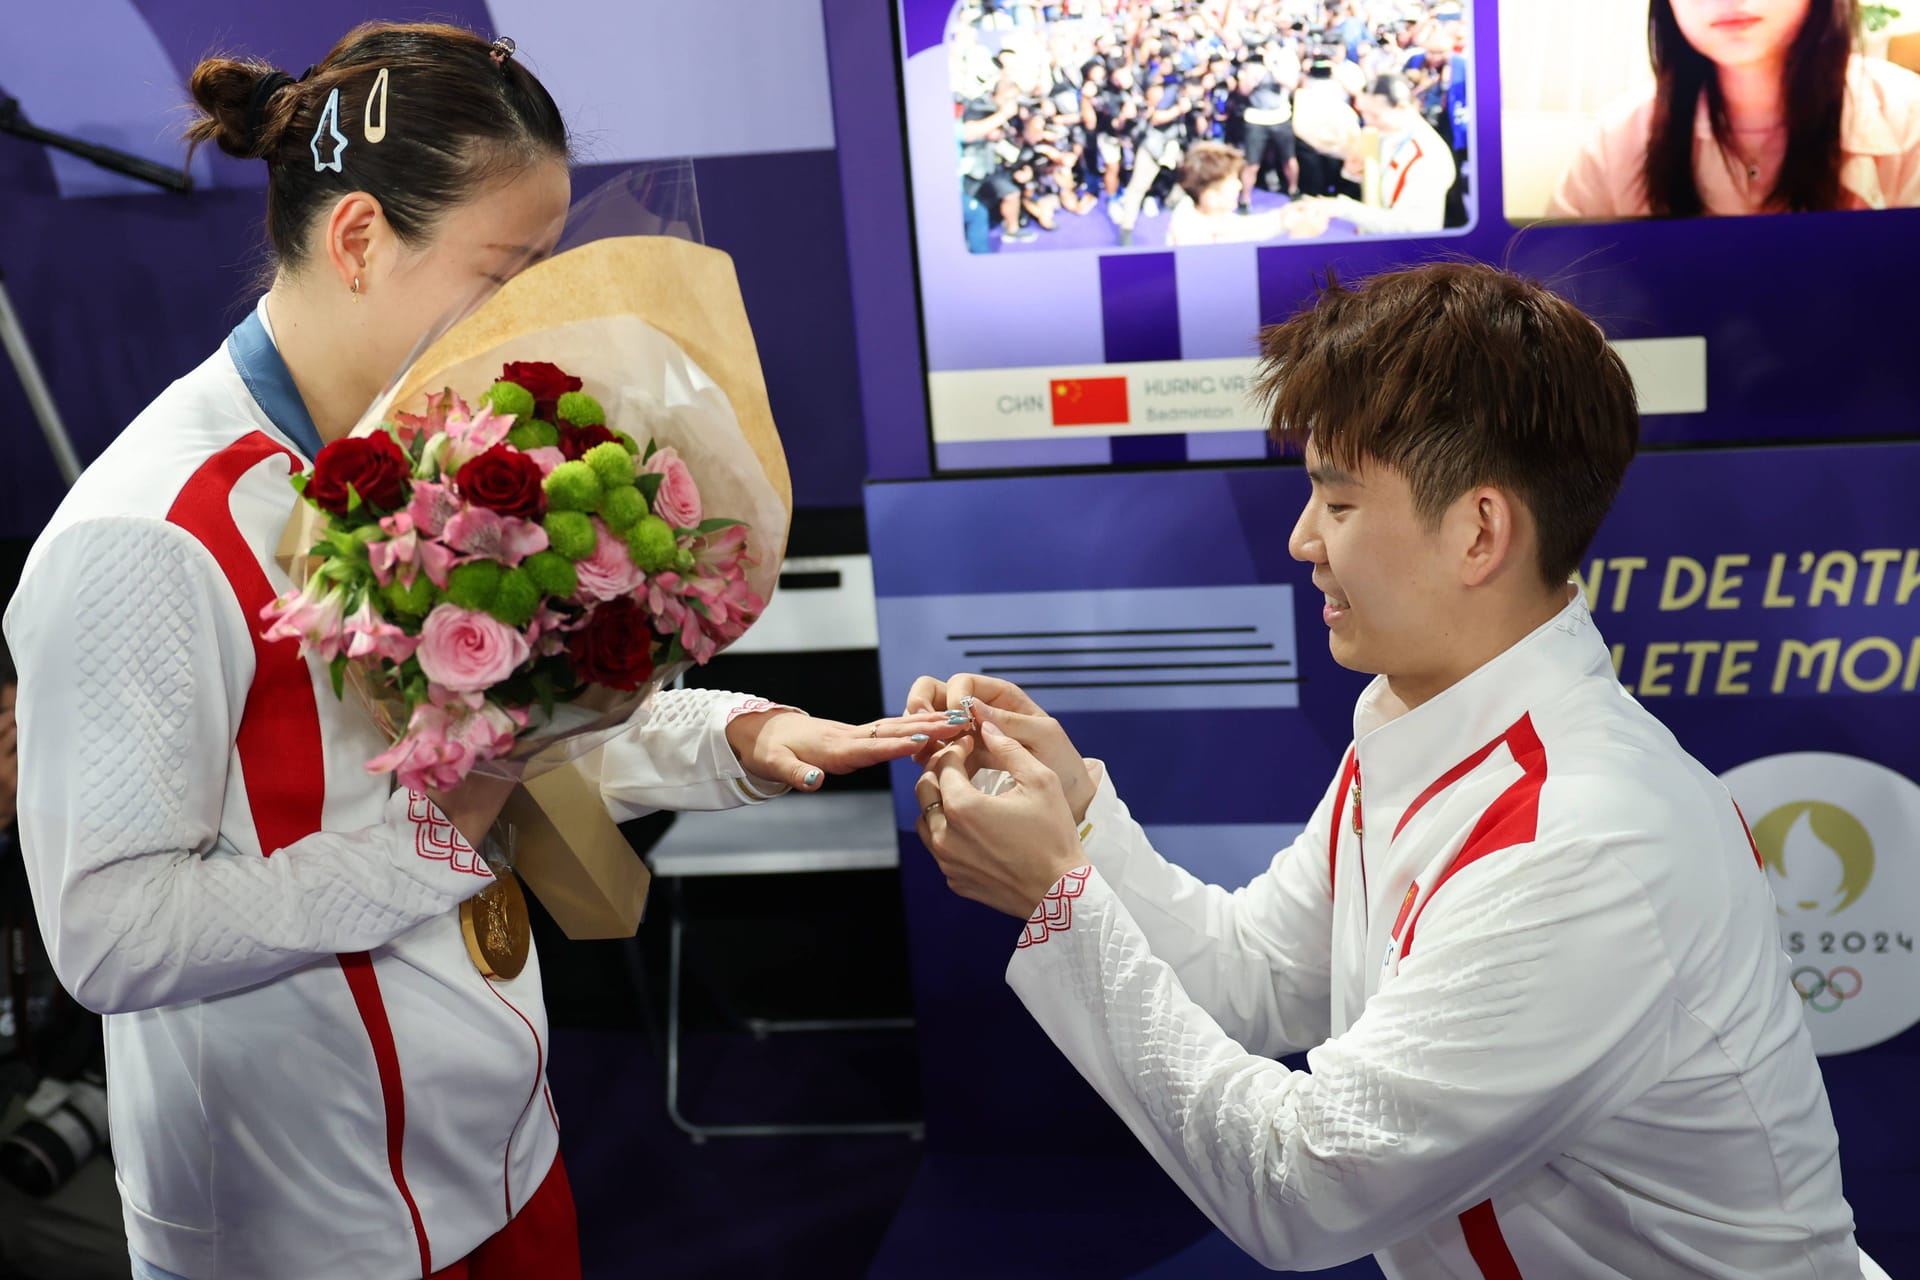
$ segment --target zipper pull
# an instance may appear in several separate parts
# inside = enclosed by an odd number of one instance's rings
[[[1351,792],[1351,823],[1353,832],[1357,837],[1363,834],[1361,783],[1357,773]]]

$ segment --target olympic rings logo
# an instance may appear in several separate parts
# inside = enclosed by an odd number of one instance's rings
[[[1849,966],[1840,966],[1823,975],[1818,969],[1809,966],[1795,970],[1790,979],[1792,986],[1800,996],[1805,1006],[1817,1012],[1828,1013],[1838,1010],[1844,1002],[1857,996],[1864,987],[1864,980],[1857,970]]]

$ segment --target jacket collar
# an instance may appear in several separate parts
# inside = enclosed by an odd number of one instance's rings
[[[1398,811],[1455,764],[1507,732],[1521,718],[1586,677],[1614,678],[1611,655],[1592,620],[1587,600],[1579,591],[1556,616],[1513,646],[1431,700],[1390,721],[1380,707],[1387,693],[1386,677],[1376,677],[1356,703],[1353,729],[1369,811]]]

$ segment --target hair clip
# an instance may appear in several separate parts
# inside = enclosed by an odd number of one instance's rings
[[[511,38],[503,36],[492,41],[489,55],[496,65],[504,68],[507,61],[512,58],[517,50],[516,42]]]
[[[348,144],[348,139],[338,128],[340,91],[336,86],[329,95],[310,143],[315,172],[343,172],[342,155]],[[323,139],[331,144],[331,155],[326,160],[322,158]]]
[[[383,66],[378,73],[373,86],[369,93],[362,116],[364,138],[370,144],[377,144],[383,141],[387,133],[389,69]],[[375,120],[376,99],[378,108],[377,124]]]

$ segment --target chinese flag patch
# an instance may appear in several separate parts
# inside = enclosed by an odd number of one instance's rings
[[[1126,424],[1130,421],[1127,380],[1124,376],[1051,380],[1052,424],[1057,427]]]

